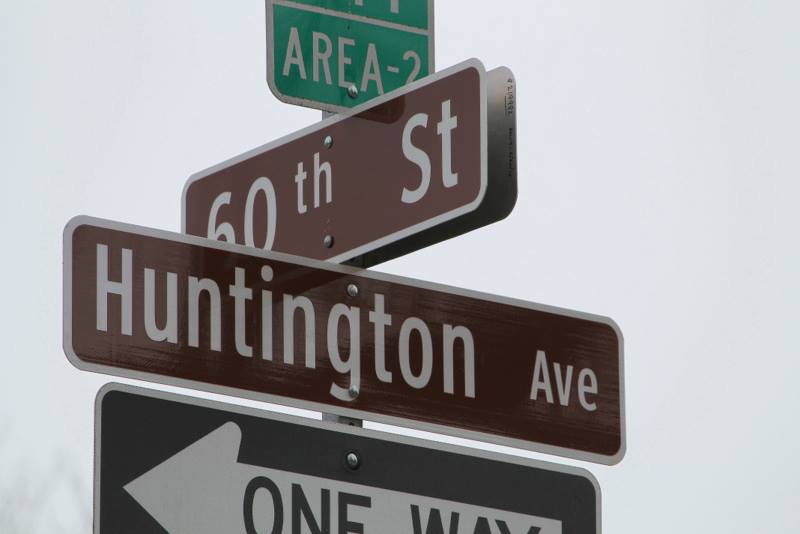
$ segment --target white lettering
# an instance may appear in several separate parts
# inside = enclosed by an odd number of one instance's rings
[[[208,279],[197,280],[199,279],[190,275],[189,279],[188,296],[188,345],[194,347],[199,347],[199,300],[200,294],[204,291],[208,294],[210,303],[209,310],[210,334],[210,349],[216,351],[221,351],[221,301],[219,288],[214,280]]]
[[[328,301],[328,295],[294,296],[269,290],[276,274],[270,265],[262,264],[253,271],[228,263],[224,266],[227,274],[219,280],[143,267],[137,276],[133,275],[133,250],[116,248],[112,254],[121,253],[121,281],[109,281],[109,246],[97,244],[97,267],[96,274],[98,325],[106,329],[121,323],[123,332],[133,336],[133,299],[143,299],[136,311],[143,314],[143,321],[135,323],[152,342],[184,343],[186,347],[200,348],[204,351],[225,352],[223,359],[230,363],[237,356],[259,359],[243,365],[253,368],[275,360],[275,320],[282,325],[283,364],[316,368],[316,356],[326,351],[332,368],[341,375],[329,385],[332,397],[347,402],[354,400],[353,389],[361,388],[363,347],[374,345],[374,380],[391,385],[398,368],[404,382],[416,390],[440,385],[442,393],[472,398],[476,396],[476,340],[468,327],[456,325],[428,323],[419,317],[395,318],[389,312],[388,295],[373,292],[373,304],[363,325],[374,333],[362,332],[361,307]],[[577,389],[584,409],[596,409],[591,395],[597,394],[597,379],[590,370],[580,373],[580,384],[571,386],[572,370],[571,365],[563,379],[556,363],[558,396],[562,403]],[[552,402],[549,364],[541,350],[537,357],[532,395],[534,399],[541,388]],[[327,313],[327,323],[317,325],[316,308],[322,306]],[[123,301],[119,311],[108,303],[112,295],[119,295]],[[433,380],[434,362],[441,377]],[[279,286],[294,279],[293,271]],[[433,331],[437,332],[436,350],[434,354]],[[318,329],[327,327],[324,336]],[[226,329],[223,339],[223,319]],[[442,328],[440,338],[436,328]]]
[[[122,248],[122,282],[113,282],[108,280],[108,245],[97,244],[96,251],[96,329],[102,331],[107,331],[107,320],[108,294],[119,294],[121,298],[121,334],[126,335],[132,335],[132,250]]]
[[[384,295],[376,293],[374,297],[374,311],[370,311],[368,315],[369,321],[374,324],[375,360],[375,368],[377,377],[383,382],[392,383],[392,373],[388,371],[386,367],[385,348],[385,328],[392,325],[392,319],[391,315],[384,313]]]
[[[330,162],[324,162],[320,165],[320,157],[319,153],[314,153],[314,207],[317,208],[320,204],[320,179],[323,173],[325,174],[326,199],[326,203],[332,203],[332,168]]]
[[[554,405],[553,387],[550,378],[550,369],[546,354],[543,350],[538,350],[536,355],[530,399],[534,401],[538,400],[539,391],[544,391],[547,402]],[[570,405],[571,393],[573,389],[573,383],[575,367],[567,364],[562,373],[562,365],[557,362],[552,362],[559,405],[566,407]],[[587,395],[596,395],[598,391],[596,374],[590,368],[584,368],[578,373],[577,386],[580,405],[587,411],[595,411],[597,407],[596,403],[587,400]]]
[[[457,128],[458,121],[456,116],[451,117],[451,100],[443,101],[441,106],[442,112],[442,119],[437,125],[437,133],[441,136],[442,150],[442,177],[445,187],[452,187],[458,184],[458,174],[452,172],[452,138],[451,131]]]
[[[597,378],[594,372],[590,369],[584,367],[579,374],[578,383],[578,395],[581,406],[588,411],[594,411],[598,408],[596,402],[588,402],[586,398],[586,394],[596,395],[598,392]]]
[[[381,71],[376,48],[373,43],[369,43],[368,45],[361,87],[361,91],[365,92],[368,88],[370,80],[375,82],[375,83],[378,94],[382,95],[384,92],[381,75]]]
[[[167,272],[167,288],[166,293],[167,299],[166,308],[167,314],[165,325],[163,329],[159,328],[156,323],[155,296],[155,270],[144,268],[144,280],[145,284],[144,293],[144,315],[145,329],[149,338],[155,341],[167,341],[171,343],[178,343],[177,324],[177,273]]]
[[[402,203],[414,203],[420,200],[426,193],[430,184],[431,174],[431,163],[427,153],[413,145],[411,138],[413,130],[418,127],[427,127],[428,119],[428,115],[419,113],[411,117],[405,126],[402,137],[402,149],[405,157],[420,168],[421,174],[420,184],[416,190],[410,190],[404,187],[401,197]]]
[[[538,400],[538,394],[539,390],[544,390],[546,397],[548,403],[553,403],[553,396],[552,387],[550,382],[548,366],[545,352],[541,350],[537,350],[533,376],[532,388],[530,396],[531,400]]]
[[[327,325],[327,345],[330,361],[336,371],[343,374],[349,374],[350,384],[348,388],[344,388],[335,383],[331,384],[330,394],[341,401],[350,401],[354,400],[349,394],[349,388],[354,388],[357,390],[360,386],[360,311],[358,307],[349,307],[340,303],[333,306],[330,312]],[[339,323],[342,318],[347,320],[349,328],[349,356],[346,361],[341,358],[339,347]]]
[[[292,65],[296,65],[300,76],[302,80],[306,80],[306,74],[298,30],[296,27],[291,27],[283,70],[282,72],[283,76],[289,76]]]
[[[325,80],[328,85],[332,85],[332,79],[330,69],[329,62],[333,47],[330,39],[326,34],[318,32],[312,32],[313,52],[313,81],[319,82],[319,65],[321,64],[323,69]],[[324,52],[319,45],[324,42],[325,44]]]
[[[305,347],[305,364],[307,368],[315,368],[315,346],[316,342],[315,335],[315,311],[312,302],[307,298],[302,296],[296,297],[289,295],[284,295],[283,306],[283,337],[284,349],[283,358],[285,363],[290,364],[294,364],[294,315],[296,310],[300,309],[303,313],[305,337],[304,343]]]
[[[209,218],[207,228],[207,238],[215,240],[223,240],[229,243],[236,243],[234,227],[228,222],[223,222],[217,225],[216,222],[220,208],[230,204],[231,200],[231,192],[223,192],[215,198],[210,209]]]
[[[556,387],[559,397],[559,401],[562,406],[569,406],[569,398],[573,373],[574,369],[572,365],[567,365],[566,377],[562,379],[561,367],[559,363],[555,362],[553,365],[556,382]]]
[[[235,283],[229,286],[229,295],[234,298],[234,316],[235,344],[237,352],[241,355],[247,357],[252,357],[252,347],[247,344],[246,339],[245,321],[246,311],[246,301],[251,300],[253,295],[253,291],[245,285],[245,269],[237,267],[235,269]]]
[[[456,339],[461,339],[464,351],[464,373],[465,397],[475,398],[475,356],[474,341],[470,330],[462,326],[453,327],[445,323],[443,330],[444,354],[444,392],[454,394],[454,373],[453,369],[454,365],[454,347]]]
[[[395,14],[399,13],[399,0],[390,0],[390,11]],[[355,0],[355,5],[362,6],[363,6],[363,1],[365,0]]]
[[[276,194],[271,181],[266,177],[260,177],[254,181],[248,193],[245,206],[244,223],[245,245],[252,247],[256,247],[254,240],[254,213],[256,196],[260,192],[264,194],[266,202],[266,219],[264,222],[266,229],[266,237],[265,242],[262,248],[265,250],[271,250],[275,239],[277,216],[277,205]]]
[[[406,382],[412,387],[416,389],[421,389],[427,385],[431,377],[432,371],[432,341],[430,332],[425,322],[418,318],[414,317],[410,317],[403,322],[399,337],[399,361],[402,375]],[[418,331],[422,349],[422,358],[420,374],[415,376],[411,368],[409,344],[412,331]]]
[[[348,56],[346,56],[345,47],[355,45],[355,41],[352,39],[339,37],[338,42],[338,85],[343,88],[347,88],[352,84],[346,79],[345,72],[345,66],[352,64],[352,59]]]
[[[307,179],[307,174],[304,170],[302,161],[297,164],[297,173],[294,178],[297,185],[297,212],[300,214],[306,213],[307,207],[304,202],[303,183]]]
[[[262,358],[269,361],[273,361],[273,332],[272,317],[273,313],[272,298],[272,292],[267,290],[261,290],[261,305],[262,315],[261,319],[262,327],[262,333],[261,337],[262,347]],[[267,265],[261,266],[261,277],[264,282],[272,282],[274,274],[273,269]]]

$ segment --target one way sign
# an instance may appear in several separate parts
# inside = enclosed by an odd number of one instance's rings
[[[304,420],[111,383],[100,391],[97,402],[95,497],[95,532],[199,534],[209,533],[288,534],[583,534],[600,532],[600,494],[595,480],[583,470],[472,451],[323,422]]]

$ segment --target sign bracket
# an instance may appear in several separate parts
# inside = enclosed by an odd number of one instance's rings
[[[322,413],[322,420],[325,421],[332,422],[348,426],[363,427],[363,420],[359,419],[342,416],[337,415],[328,413]]]

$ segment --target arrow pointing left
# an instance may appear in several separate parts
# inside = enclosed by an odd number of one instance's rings
[[[163,528],[172,534],[195,534],[231,532],[246,532],[242,514],[242,488],[247,485],[248,467],[236,463],[241,439],[241,429],[234,423],[227,423],[129,483],[124,488]]]

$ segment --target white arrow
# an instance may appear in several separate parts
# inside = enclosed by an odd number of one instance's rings
[[[243,490],[249,480],[249,467],[236,463],[241,440],[241,429],[230,421],[128,484],[123,488],[170,534],[245,532],[242,510]]]
[[[170,534],[198,534],[247,533],[244,516],[249,514],[253,529],[257,534],[310,533],[309,522],[316,522],[324,533],[345,534],[344,523],[362,525],[354,529],[370,534],[411,534],[428,532],[428,522],[440,522],[442,526],[431,530],[461,534],[485,533],[490,534],[560,534],[562,530],[560,521],[470,505],[239,463],[238,456],[242,434],[237,424],[228,422],[126,485],[124,489]],[[262,485],[254,494],[251,490],[251,506],[245,506],[247,485],[269,479],[279,493],[277,499]],[[294,522],[299,522],[298,530],[293,530]],[[449,527],[456,520],[455,531]],[[343,498],[349,502],[342,507]]]

